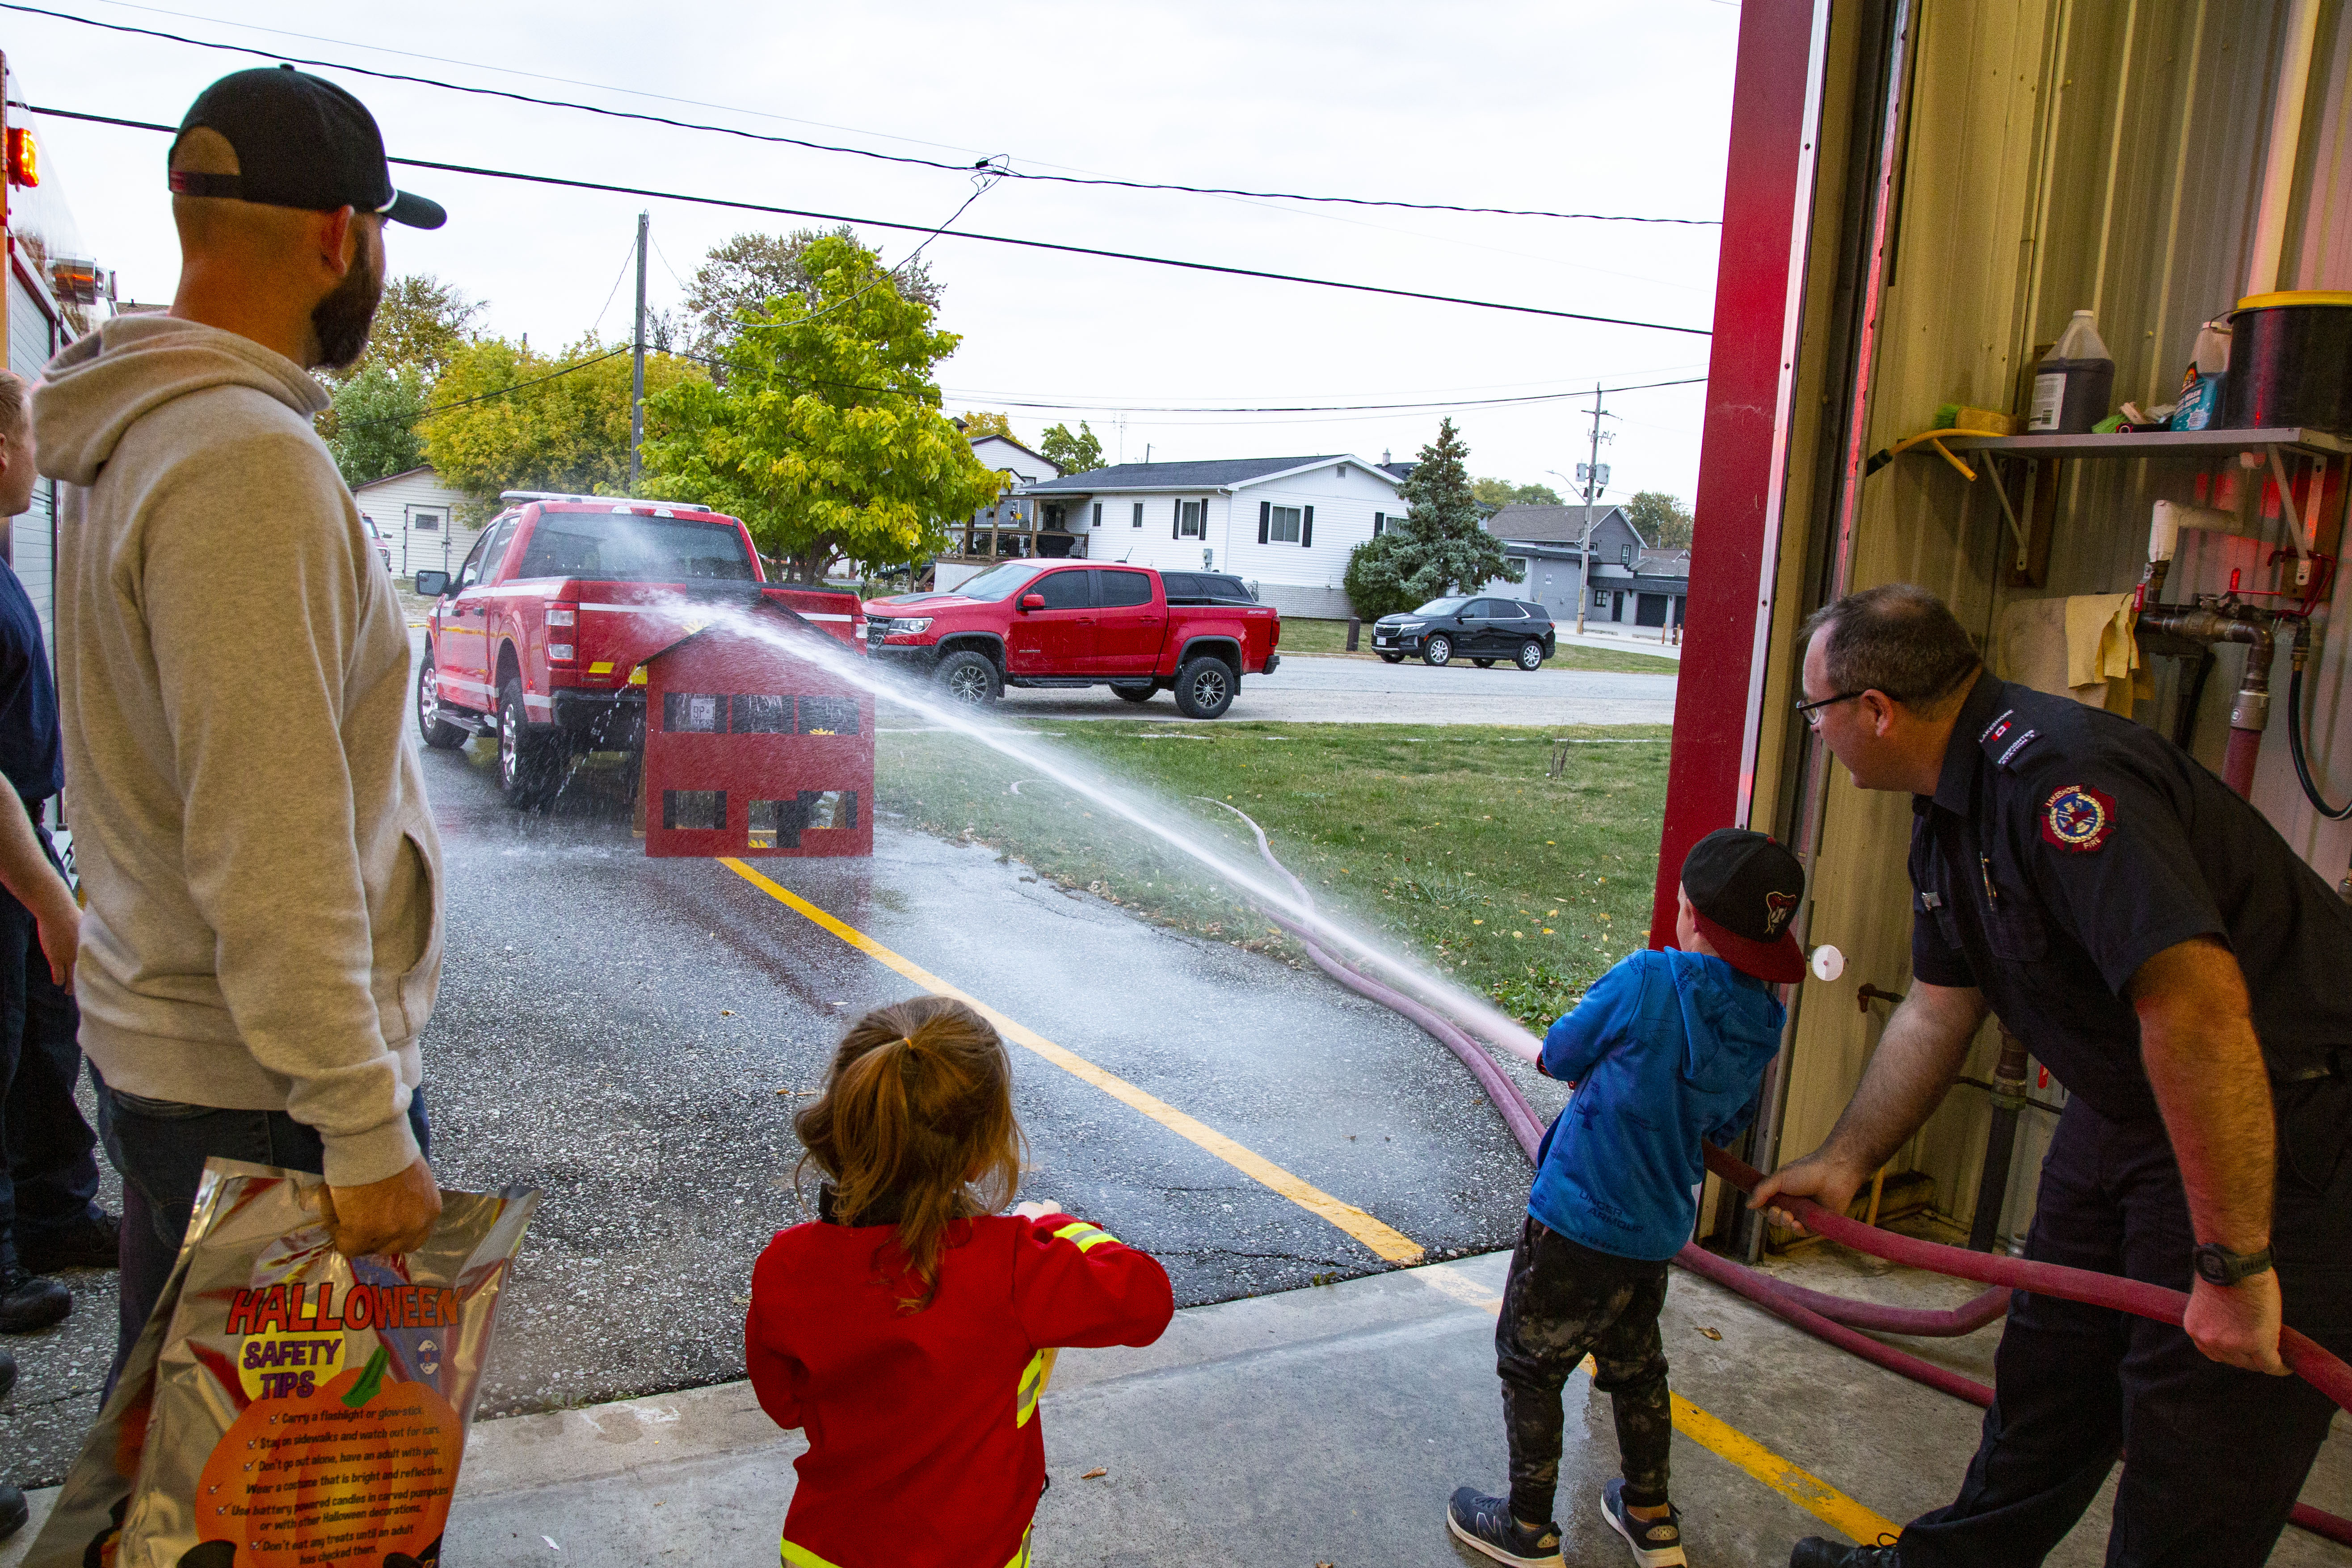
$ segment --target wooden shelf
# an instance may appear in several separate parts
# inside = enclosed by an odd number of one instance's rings
[[[2070,435],[2032,435],[2000,437],[1956,435],[1941,438],[1940,445],[1954,452],[1980,451],[2004,455],[2075,458],[2184,456],[2280,447],[2326,457],[2352,456],[2352,437],[2301,427]]]

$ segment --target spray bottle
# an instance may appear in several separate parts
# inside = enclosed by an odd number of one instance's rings
[[[2108,413],[2115,375],[2115,362],[2097,332],[2091,310],[2077,310],[2052,352],[2037,365],[2026,430],[2031,434],[2082,434],[2089,432]]]

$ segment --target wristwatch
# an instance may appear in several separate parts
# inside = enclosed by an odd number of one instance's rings
[[[2192,1255],[2196,1272],[2200,1279],[2217,1287],[2231,1287],[2252,1276],[2267,1271],[2273,1267],[2271,1252],[2267,1246],[2251,1254],[2237,1253],[2214,1242],[2197,1246]]]

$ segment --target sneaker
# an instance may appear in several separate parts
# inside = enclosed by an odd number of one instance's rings
[[[55,1280],[32,1274],[18,1265],[0,1272],[0,1333],[26,1333],[51,1326],[67,1317],[72,1309],[72,1297],[68,1289]]]
[[[28,1503],[22,1490],[9,1483],[0,1481],[0,1540],[5,1540],[25,1526],[29,1517]]]
[[[1557,1523],[1548,1522],[1538,1530],[1528,1530],[1516,1521],[1507,1499],[1483,1495],[1467,1486],[1455,1490],[1448,1506],[1448,1530],[1456,1538],[1496,1562],[1532,1568],[1561,1568],[1560,1533]]]
[[[36,1274],[47,1274],[68,1268],[113,1269],[119,1267],[120,1221],[116,1215],[100,1211],[47,1236],[18,1238],[18,1253],[23,1266]]]
[[[1871,1545],[1847,1545],[1817,1537],[1803,1538],[1793,1546],[1790,1561],[1790,1568],[1900,1568],[1895,1537],[1882,1536],[1878,1543]]]
[[[1608,1480],[1602,1491],[1603,1512],[1609,1525],[1627,1542],[1638,1568],[1681,1568],[1687,1563],[1679,1537],[1679,1513],[1669,1503],[1667,1515],[1657,1519],[1640,1519],[1629,1513],[1622,1500],[1623,1481],[1622,1478]]]

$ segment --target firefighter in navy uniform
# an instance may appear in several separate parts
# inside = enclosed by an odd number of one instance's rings
[[[2185,1329],[2021,1291],[2014,1299],[1997,1357],[1996,1397],[1957,1500],[1910,1523],[1896,1543],[1852,1547],[1808,1538],[1792,1552],[1791,1568],[2016,1568],[2040,1563],[2083,1514],[2127,1445],[2109,1533],[2108,1564],[2256,1564],[2267,1558],[2327,1431],[2335,1406],[2278,1360],[2283,1319],[2341,1356],[2352,1346],[2352,911],[2249,805],[2165,738],[2116,716],[1990,678],[1949,610],[1923,590],[1898,584],[1847,596],[1807,623],[1801,711],[1861,787],[1913,793],[1914,979],[1853,1100],[1822,1148],[1760,1184],[1754,1201],[1801,1194],[1839,1210],[1941,1103],[1988,1012],[1996,1013],[2070,1091],[2040,1184],[2027,1257],[2191,1292]]]

